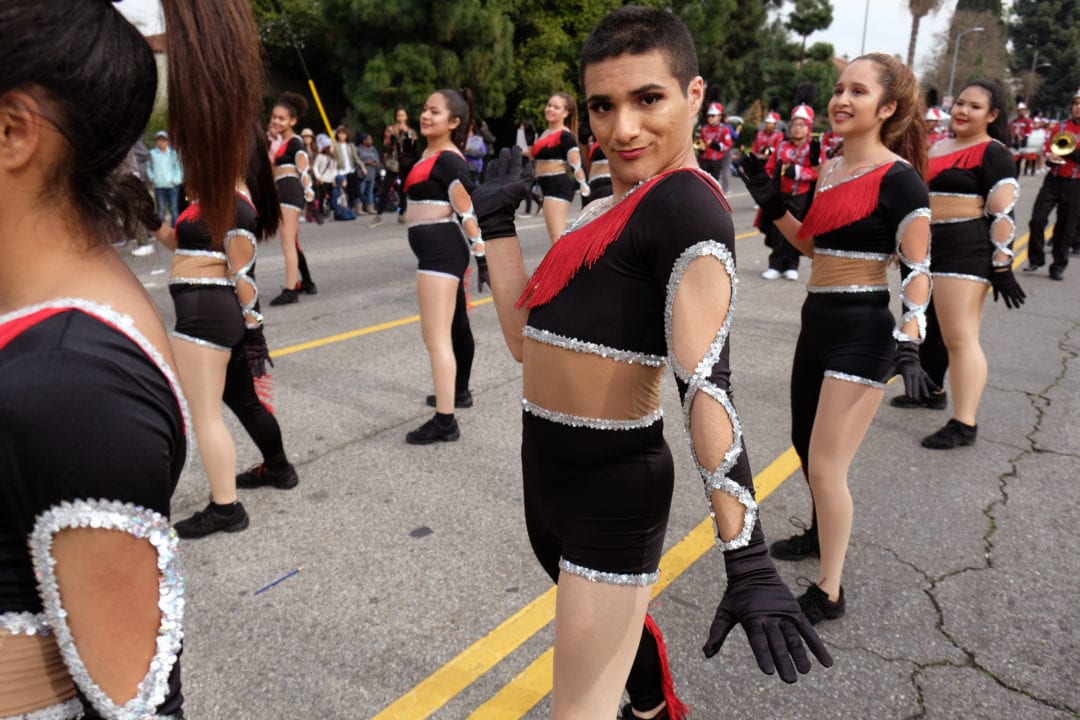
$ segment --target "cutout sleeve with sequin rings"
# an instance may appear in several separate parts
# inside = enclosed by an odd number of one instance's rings
[[[183,717],[179,657],[182,638],[183,584],[176,558],[177,540],[168,522],[169,504],[186,457],[187,410],[177,380],[158,352],[126,316],[86,300],[64,299],[0,316],[0,533],[0,718],[148,720]],[[95,563],[99,555],[109,555],[110,563]]]

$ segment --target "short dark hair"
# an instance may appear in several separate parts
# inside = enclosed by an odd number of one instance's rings
[[[1003,85],[997,79],[977,79],[964,84],[957,96],[969,87],[977,87],[988,93],[990,99],[988,111],[997,111],[998,115],[996,119],[988,124],[988,133],[992,138],[1008,144],[1011,136],[1009,125],[1006,95]]]
[[[691,80],[699,74],[696,46],[688,28],[679,17],[670,11],[652,7],[630,5],[618,8],[604,17],[590,33],[583,47],[581,62],[582,82],[588,65],[627,54],[640,55],[659,50],[668,56],[671,74],[676,78],[684,90]]]

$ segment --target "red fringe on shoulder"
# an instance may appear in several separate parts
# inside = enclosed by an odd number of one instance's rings
[[[853,223],[870,215],[878,203],[881,181],[885,173],[892,167],[893,163],[884,163],[882,166],[863,175],[819,192],[814,196],[810,209],[805,217],[797,234],[797,239],[809,239]]]
[[[671,674],[666,647],[663,636],[654,620],[647,614],[645,620],[645,627],[653,637],[656,642],[661,673],[661,688],[664,698],[668,715],[673,720],[685,720],[689,714],[689,709],[675,694],[673,678]]]
[[[947,169],[968,169],[978,166],[982,162],[985,152],[991,141],[988,141],[944,155],[930,158],[926,180],[927,184],[941,172]]]
[[[516,305],[519,309],[525,307],[532,308],[545,304],[561,292],[582,267],[591,267],[604,253],[609,245],[619,237],[636,208],[652,188],[672,173],[688,170],[680,167],[655,176],[593,221],[561,237],[547,253],[531,277]],[[691,172],[710,188],[725,208],[730,208],[720,189],[709,178],[692,169]]]
[[[543,137],[535,141],[531,149],[533,155],[545,148],[557,146],[561,141],[561,132],[559,133],[553,133]]]

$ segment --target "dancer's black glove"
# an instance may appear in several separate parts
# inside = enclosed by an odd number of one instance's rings
[[[709,148],[717,152],[723,152],[723,147],[718,140],[712,140],[708,145]]]
[[[922,401],[928,398],[932,392],[940,392],[941,388],[929,377],[921,365],[918,346],[913,341],[900,341],[897,346],[893,359],[893,369],[890,376],[900,374],[904,383],[906,395],[916,401]]]
[[[262,327],[246,329],[243,345],[244,356],[249,366],[253,377],[259,378],[266,374],[266,365],[273,366]]]
[[[496,160],[489,164],[483,185],[477,187],[466,174],[459,175],[459,179],[471,195],[474,212],[477,216],[484,242],[500,238],[516,236],[515,217],[516,210],[521,201],[525,199],[535,181],[535,177],[531,165],[523,168],[521,148],[516,146],[511,149],[503,149]]]
[[[833,665],[830,653],[802,612],[800,606],[778,574],[770,558],[760,524],[756,524],[747,547],[724,552],[728,584],[723,598],[718,607],[703,652],[707,658],[713,657],[720,649],[729,633],[737,624],[743,627],[759,668],[765,673],[771,675],[778,672],[784,682],[795,683],[798,673],[805,674],[810,671],[812,664],[806,652],[806,646],[825,668]]]
[[[739,165],[739,176],[744,182],[749,193],[769,220],[776,220],[782,217],[789,210],[765,170],[764,163],[751,152],[743,155]]]
[[[490,276],[485,256],[476,256],[477,266],[477,293],[483,293],[485,284],[489,288],[491,287]]]
[[[1007,308],[1012,309],[1018,308],[1025,302],[1026,294],[1019,285],[1010,266],[1002,270],[996,270],[991,273],[990,279],[993,290],[993,298],[996,303],[1001,296]]]

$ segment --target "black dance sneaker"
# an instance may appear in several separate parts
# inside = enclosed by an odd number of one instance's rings
[[[846,605],[843,588],[841,587],[838,601],[834,602],[829,600],[828,595],[815,584],[811,584],[805,593],[797,598],[798,602],[803,613],[812,625],[816,625],[825,620],[837,619],[845,615]]]
[[[1029,262],[1022,269],[1023,272],[1035,272],[1039,270],[1043,265],[1042,263],[1036,263],[1029,260]]]
[[[779,560],[796,561],[811,557],[820,557],[820,550],[817,526],[807,527],[797,518],[789,518],[791,523],[804,531],[787,539],[781,540],[771,544],[769,550],[771,556]]]
[[[927,398],[920,400],[916,400],[905,394],[893,398],[890,402],[891,406],[902,409],[925,408],[935,410],[942,410],[946,408],[947,404],[947,393],[943,391],[939,393],[930,393]]]
[[[457,441],[460,437],[459,427],[455,417],[448,426],[442,427],[436,424],[435,417],[414,430],[406,434],[406,443],[416,445],[426,445],[441,441],[446,442]]]
[[[976,441],[977,431],[977,425],[969,426],[955,419],[950,419],[945,426],[922,440],[922,446],[931,449],[951,449],[956,447],[973,445]]]
[[[302,280],[297,284],[296,291],[311,295],[317,294],[318,290],[316,285],[312,280],[308,279],[306,280]]]
[[[1049,272],[1049,276],[1051,280],[1059,281],[1063,280],[1064,273],[1064,269],[1057,266],[1051,265]]]
[[[455,408],[469,408],[473,406],[474,402],[473,397],[470,390],[466,390],[455,394],[454,404]],[[426,404],[431,407],[436,407],[436,396],[433,394],[426,397]]]
[[[291,489],[298,485],[299,479],[294,467],[288,463],[277,469],[271,468],[264,463],[260,463],[243,472],[236,475],[236,484],[238,488],[249,489],[263,487],[270,485],[279,489]]]
[[[242,504],[238,501],[232,507],[232,512],[226,515],[217,510],[213,502],[209,503],[205,509],[194,514],[190,518],[174,523],[174,529],[179,537],[185,539],[198,539],[218,531],[231,532],[237,532],[246,529],[249,525],[249,518]]]
[[[290,304],[296,304],[299,300],[298,295],[298,291],[294,289],[283,288],[280,294],[269,302],[271,306],[280,306]]]

